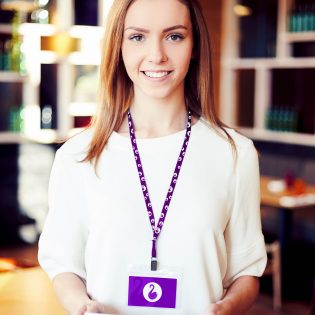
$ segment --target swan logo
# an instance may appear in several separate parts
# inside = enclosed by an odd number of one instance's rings
[[[162,289],[160,285],[154,282],[150,282],[146,284],[143,289],[143,295],[146,300],[147,301],[152,303],[160,300],[162,296]]]
[[[128,305],[131,306],[155,307],[170,308],[175,308],[176,306],[177,278],[152,277],[134,276],[129,276],[128,295]]]

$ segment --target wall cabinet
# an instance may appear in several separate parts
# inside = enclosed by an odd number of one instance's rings
[[[239,130],[250,138],[269,141],[315,146],[315,91],[314,87],[315,77],[315,1],[301,0],[268,0],[264,1],[252,0],[225,0],[223,11],[223,32],[224,36],[222,49],[220,107],[222,120]]]
[[[1,110],[0,129],[0,143],[15,143],[33,141],[48,143],[67,138],[76,131],[75,128],[84,126],[95,112],[98,75],[98,68],[100,61],[100,51],[104,20],[112,2],[111,0],[95,0],[91,1],[77,0],[68,1],[60,0],[51,0],[50,23],[23,23],[19,25],[18,32],[21,39],[21,48],[25,70],[22,74],[17,71],[10,71],[2,67],[0,71],[0,106]],[[0,13],[0,39],[13,37],[13,27],[7,20],[1,19]],[[0,47],[3,53],[5,47]]]

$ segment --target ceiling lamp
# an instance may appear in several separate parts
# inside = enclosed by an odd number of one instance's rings
[[[234,13],[239,16],[248,16],[252,14],[252,9],[250,7],[243,5],[238,4],[234,6]]]

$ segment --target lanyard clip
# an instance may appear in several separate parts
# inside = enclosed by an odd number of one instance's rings
[[[151,257],[151,271],[157,271],[157,258],[153,257]]]

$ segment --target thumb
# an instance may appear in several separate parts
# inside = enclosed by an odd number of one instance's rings
[[[83,305],[78,311],[78,312],[71,314],[74,315],[84,315],[87,310],[87,309],[86,305]]]
[[[104,310],[104,306],[96,301],[93,301],[88,304],[87,303],[86,310],[87,312],[104,313],[105,313]]]

